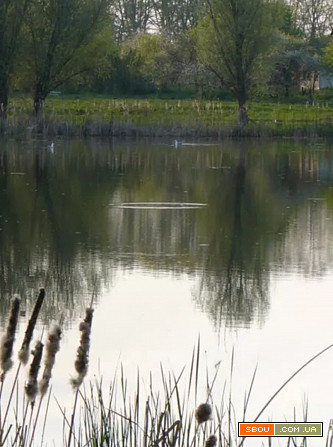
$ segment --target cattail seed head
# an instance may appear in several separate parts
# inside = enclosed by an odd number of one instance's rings
[[[23,364],[27,363],[29,356],[29,348],[32,337],[39,313],[45,296],[45,292],[44,288],[41,288],[30,319],[25,333],[23,342],[20,350],[18,355],[19,359]]]
[[[74,364],[77,375],[77,377],[71,379],[71,383],[74,388],[78,388],[81,384],[87,372],[88,368],[88,360],[90,344],[90,337],[92,321],[93,313],[93,308],[87,308],[85,317],[83,321],[79,325],[79,329],[81,333],[80,344],[77,350],[77,354],[76,359]]]
[[[58,324],[54,324],[51,328],[48,334],[45,350],[46,352],[44,363],[45,367],[44,368],[43,375],[40,381],[39,386],[39,390],[42,396],[45,394],[48,388],[50,380],[52,376],[52,370],[55,363],[55,357],[60,348],[61,330],[60,326]]]
[[[198,424],[200,424],[207,421],[211,418],[212,414],[212,409],[211,405],[207,403],[203,403],[198,406],[195,412],[195,417],[197,421]]]
[[[205,443],[205,447],[216,447],[217,443],[217,437],[214,435],[210,435],[206,441]]]
[[[17,294],[13,299],[11,303],[10,315],[5,335],[1,338],[1,343],[0,366],[2,371],[1,379],[3,380],[6,373],[12,367],[13,363],[11,358],[12,356],[13,346],[15,338],[15,334],[18,320],[20,303],[20,298]]]
[[[28,400],[31,402],[35,401],[36,396],[38,391],[37,380],[38,373],[40,366],[42,356],[43,348],[43,344],[39,340],[36,344],[35,348],[32,352],[33,358],[32,362],[30,366],[28,380],[25,386],[25,390]]]

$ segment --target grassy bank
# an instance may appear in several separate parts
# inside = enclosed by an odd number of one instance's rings
[[[237,125],[237,103],[230,101],[183,100],[137,99],[108,99],[104,98],[84,99],[73,99],[58,97],[50,98],[45,102],[44,119],[37,123],[31,114],[31,100],[26,98],[16,98],[10,103],[7,122],[0,123],[0,133],[20,137],[38,134],[49,136],[100,136],[161,137],[165,136],[185,138],[211,137],[218,138],[243,136],[248,137],[333,137],[333,102],[304,100],[304,103],[287,104],[260,102],[251,103],[249,111],[250,122],[247,128],[241,130]]]

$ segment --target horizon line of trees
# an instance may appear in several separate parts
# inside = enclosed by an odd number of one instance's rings
[[[222,88],[230,92],[239,103],[239,124],[243,126],[248,123],[247,104],[254,92],[289,95],[293,89],[299,89],[302,84],[312,93],[320,71],[333,68],[333,9],[330,0],[204,0],[94,0],[3,0],[0,5],[0,119],[6,119],[10,92],[28,92],[32,97],[32,111],[37,118],[42,118],[44,101],[50,92],[61,88],[68,92],[90,91],[96,93],[126,95],[160,93],[174,89],[180,94],[187,89],[207,97],[214,95]]]

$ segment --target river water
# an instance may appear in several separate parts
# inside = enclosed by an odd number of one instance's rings
[[[138,367],[143,383],[148,383],[149,372],[158,375],[161,363],[165,371],[180,372],[183,366],[189,367],[193,349],[200,343],[202,365],[213,374],[219,364],[222,376],[215,384],[216,396],[220,395],[225,382],[230,383],[230,370],[233,357],[231,385],[236,422],[241,421],[244,395],[258,366],[246,419],[252,421],[270,397],[289,376],[315,354],[333,342],[333,143],[324,141],[260,141],[187,143],[175,149],[172,141],[89,140],[55,141],[53,151],[48,148],[50,140],[0,141],[0,225],[1,295],[0,320],[2,333],[6,328],[10,299],[16,292],[22,299],[17,341],[19,345],[40,287],[45,287],[46,295],[35,337],[42,337],[53,320],[63,319],[63,337],[54,372],[53,392],[61,406],[70,408],[73,400],[69,380],[74,370],[74,359],[79,340],[78,325],[91,301],[95,310],[94,314],[87,381],[102,376],[105,382],[110,381],[121,363],[129,382],[135,387]],[[323,422],[325,436],[333,413],[333,350],[329,350],[293,379],[268,407],[260,421],[302,421],[304,409],[308,399],[308,421]],[[49,443],[56,434],[55,421],[63,419],[56,405],[50,414]],[[206,388],[201,386],[198,399],[207,400]],[[310,445],[322,445],[324,440],[312,440]]]

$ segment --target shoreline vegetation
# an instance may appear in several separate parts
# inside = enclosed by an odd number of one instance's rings
[[[227,382],[220,384],[221,361],[215,365],[215,369],[202,372],[202,356],[199,337],[190,359],[178,375],[172,372],[167,373],[161,364],[160,371],[161,386],[157,387],[151,372],[148,383],[143,384],[138,370],[136,385],[132,394],[128,390],[128,382],[122,366],[105,389],[102,379],[87,384],[83,383],[88,370],[90,343],[93,315],[92,302],[79,326],[80,338],[75,361],[75,376],[71,381],[74,402],[71,416],[67,416],[66,409],[62,407],[53,393],[50,383],[57,354],[61,347],[62,321],[53,325],[46,335],[37,337],[35,348],[31,349],[36,322],[45,297],[45,290],[41,288],[26,330],[18,358],[18,364],[14,378],[8,381],[7,374],[14,365],[12,358],[17,325],[19,320],[20,298],[17,294],[12,300],[7,327],[1,339],[0,362],[0,446],[31,447],[48,443],[46,431],[51,399],[56,402],[63,424],[62,445],[68,447],[72,446],[149,447],[192,447],[243,446],[247,438],[238,438],[237,422],[232,393],[232,384],[234,364],[234,352],[232,356]],[[257,422],[269,405],[294,377],[320,356],[332,348],[331,344],[313,356],[283,382],[261,409],[252,422]],[[242,421],[249,421],[247,410],[256,376],[256,369],[244,398]],[[332,445],[332,431],[330,426],[327,436],[327,445]],[[218,385],[222,390],[222,396],[217,399],[214,390]],[[295,437],[286,439],[286,445],[295,444]],[[307,443],[305,436],[299,445],[305,447]],[[21,389],[24,382],[23,373],[26,377],[23,394]],[[267,438],[267,445],[271,446],[271,438]]]
[[[238,105],[236,101],[189,99],[185,100],[169,99],[134,99],[80,98],[50,97],[45,102],[42,119],[38,119],[32,114],[30,101],[26,98],[14,98],[9,105],[7,119],[0,121],[0,135],[24,139],[32,136],[59,137],[164,137],[187,138],[239,138],[243,137],[262,138],[280,137],[299,138],[333,137],[333,103],[324,99],[318,100],[305,100],[293,103],[263,102],[251,102],[249,110],[249,122],[247,126],[237,125]]]

